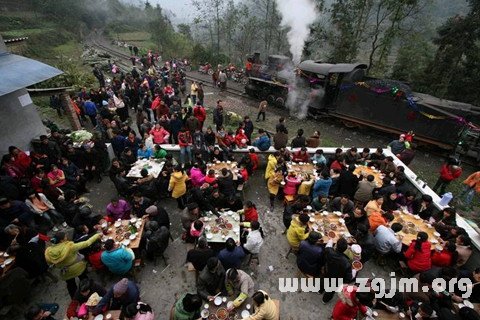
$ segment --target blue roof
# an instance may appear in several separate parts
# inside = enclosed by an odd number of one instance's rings
[[[51,78],[64,73],[60,70],[38,61],[6,52],[0,52],[0,96],[2,96],[15,91],[32,85]]]

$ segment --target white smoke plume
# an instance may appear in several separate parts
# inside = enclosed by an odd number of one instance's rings
[[[310,25],[317,19],[317,8],[312,0],[276,0],[280,12],[282,16],[281,26],[290,28],[287,34],[287,39],[290,46],[290,51],[292,55],[293,64],[296,66],[300,63],[305,43],[310,33]],[[286,69],[291,75],[284,78],[288,79],[289,87],[289,91],[286,105],[290,111],[290,114],[300,119],[304,119],[307,115],[308,111],[308,107],[312,101],[309,88],[301,88],[298,77],[299,76],[295,76],[293,65]]]
[[[282,16],[282,20],[281,25],[285,27],[289,27],[290,29],[287,34],[287,38],[290,46],[290,51],[293,57],[293,61],[295,65],[300,63],[305,42],[310,34],[309,26],[317,19],[317,9],[313,0],[276,0],[280,12]]]

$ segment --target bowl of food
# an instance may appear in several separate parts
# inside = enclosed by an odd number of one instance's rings
[[[333,231],[329,231],[328,233],[328,237],[332,239],[336,237],[336,233]]]
[[[440,237],[440,233],[436,232],[435,232],[432,234],[436,237]]]
[[[212,239],[213,238],[213,234],[211,233],[207,233],[206,236],[207,239]]]
[[[130,221],[131,224],[133,224],[137,222],[137,218],[131,218]]]
[[[227,228],[225,229],[231,230],[233,227],[234,226],[230,223],[226,223],[225,227]]]
[[[124,246],[128,246],[130,244],[130,240],[127,239],[122,242],[122,243]]]
[[[114,224],[115,227],[117,228],[121,226],[122,224],[122,222],[117,220]]]
[[[416,220],[420,220],[422,218],[418,215],[414,215],[414,217]]]
[[[242,318],[248,318],[250,316],[250,312],[247,310],[243,310],[241,313]]]
[[[136,234],[131,234],[129,237],[130,240],[134,240],[136,238]]]
[[[337,216],[339,217],[343,215],[342,214],[340,211],[334,211],[333,213]]]
[[[207,319],[208,318],[210,314],[208,309],[203,309],[201,312],[201,316],[203,319]]]
[[[332,230],[336,230],[337,229],[337,225],[333,223],[332,222],[329,226],[330,229]]]
[[[217,296],[216,298],[215,296],[214,303],[217,307],[218,306],[222,304],[222,297]]]
[[[229,313],[227,309],[225,308],[219,308],[216,313],[217,318],[220,320],[224,320],[228,319]]]
[[[363,268],[363,264],[359,261],[357,260],[352,262],[352,267],[353,269],[358,271],[362,269]]]

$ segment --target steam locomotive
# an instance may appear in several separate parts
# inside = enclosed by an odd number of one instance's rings
[[[284,107],[291,92],[296,91],[297,100],[294,105],[307,104],[309,116],[314,118],[335,117],[350,127],[368,127],[394,134],[399,134],[411,131],[415,131],[415,140],[420,143],[438,146],[443,149],[453,150],[457,153],[473,156],[480,160],[480,122],[480,108],[469,104],[436,98],[430,95],[413,92],[407,84],[396,80],[378,79],[366,76],[367,65],[359,63],[347,64],[333,64],[310,60],[302,61],[295,69],[287,56],[269,56],[266,64],[261,64],[257,54],[249,59],[254,62],[249,80],[245,90],[248,95],[261,99],[266,99],[270,104]]]

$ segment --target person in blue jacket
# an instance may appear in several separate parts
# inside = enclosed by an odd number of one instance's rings
[[[123,275],[127,273],[132,267],[132,262],[134,258],[131,252],[124,247],[123,246],[117,247],[112,239],[108,239],[104,246],[106,250],[101,254],[101,259],[104,265],[113,273],[119,275]]]
[[[258,131],[259,135],[252,143],[252,145],[258,148],[258,149],[262,151],[266,151],[270,148],[271,144],[270,138],[265,131],[266,130],[260,129]]]
[[[312,196],[313,199],[316,199],[320,195],[327,197],[328,197],[329,193],[329,190],[332,184],[332,180],[327,172],[323,172],[320,179],[316,181],[313,187]]]
[[[140,159],[150,159],[152,156],[153,155],[152,150],[145,145],[140,143],[139,148],[137,151],[137,158]]]
[[[241,246],[237,246],[233,238],[228,238],[226,241],[226,248],[222,249],[218,254],[218,258],[222,264],[225,270],[232,268],[240,268],[242,261],[245,256],[245,252]]]
[[[124,312],[126,307],[131,304],[139,302],[140,295],[139,288],[133,281],[123,278],[112,287],[108,291],[102,298],[95,308],[93,309],[92,314],[95,316],[102,313],[106,310],[122,310]]]

